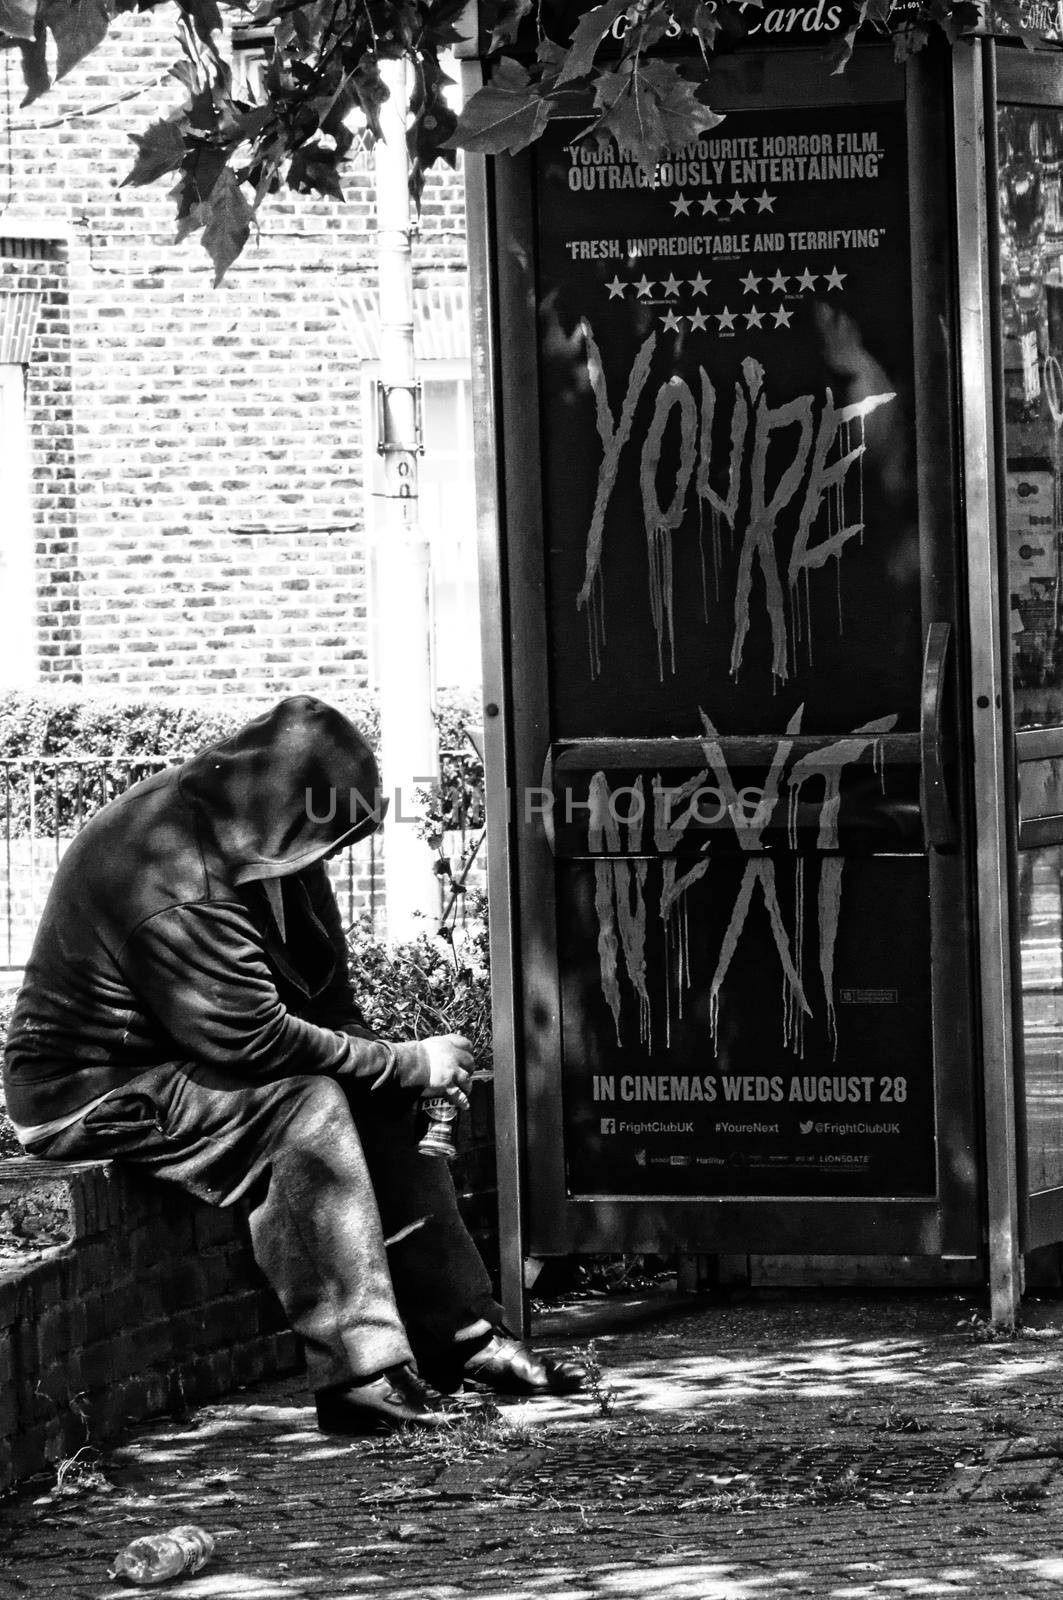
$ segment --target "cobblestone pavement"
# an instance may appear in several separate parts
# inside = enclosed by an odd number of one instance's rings
[[[801,1596],[878,1600],[896,1596],[1063,1597],[1063,1303],[1034,1303],[1022,1338],[990,1342],[972,1299],[960,1296],[822,1294],[707,1305],[594,1339],[601,1375],[584,1399],[507,1405],[496,1420],[463,1423],[449,1439],[343,1442],[319,1436],[302,1385],[292,1380],[206,1407],[184,1422],[159,1421],[104,1458],[88,1452],[55,1480],[33,1484],[1,1507],[0,1600],[31,1594],[70,1600],[116,1600],[131,1592],[106,1577],[113,1554],[132,1537],[181,1522],[199,1522],[217,1537],[217,1555],[200,1575],[158,1591],[191,1600],[464,1600],[626,1600],[789,1600]]]

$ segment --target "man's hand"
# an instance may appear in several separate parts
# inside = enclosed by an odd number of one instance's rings
[[[426,1052],[429,1065],[429,1081],[422,1098],[444,1097],[459,1108],[467,1110],[469,1106],[467,1093],[474,1061],[470,1041],[460,1034],[447,1034],[440,1036],[434,1036],[420,1041],[421,1048]]]

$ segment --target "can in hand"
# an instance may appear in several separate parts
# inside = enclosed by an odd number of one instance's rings
[[[449,1161],[456,1157],[457,1152],[454,1136],[458,1114],[458,1108],[443,1096],[425,1099],[422,1103],[428,1122],[428,1129],[417,1145],[419,1152],[426,1155],[441,1157]]]

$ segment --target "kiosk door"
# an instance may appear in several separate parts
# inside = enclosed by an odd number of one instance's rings
[[[1061,585],[1063,521],[1063,66],[1056,57],[1034,57],[1027,63],[1009,50],[997,49],[997,151],[1000,218],[1000,265],[1006,549],[1010,660],[1018,791],[1016,933],[1019,949],[1021,1062],[1025,1119],[1025,1178],[1028,1195],[1027,1249],[1063,1239],[1063,619]]]
[[[957,659],[947,193],[940,153],[948,134],[942,85],[922,62],[903,70],[872,46],[840,77],[826,76],[819,52],[762,50],[714,66],[713,93],[727,119],[649,177],[611,149],[572,145],[580,124],[554,126],[527,157],[498,164],[493,202],[506,561],[504,654],[508,667],[519,1079],[524,1249],[532,1253],[619,1249],[976,1255],[981,1247],[973,1110],[968,908],[949,658]],[[491,894],[512,888],[495,850]]]

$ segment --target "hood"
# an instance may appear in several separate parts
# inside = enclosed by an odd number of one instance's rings
[[[350,845],[376,831],[383,819],[379,773],[373,753],[361,733],[338,711],[313,697],[301,696],[287,699],[228,738],[198,754],[179,769],[178,785],[183,797],[192,804],[234,884],[277,878],[300,871],[340,845]]]

